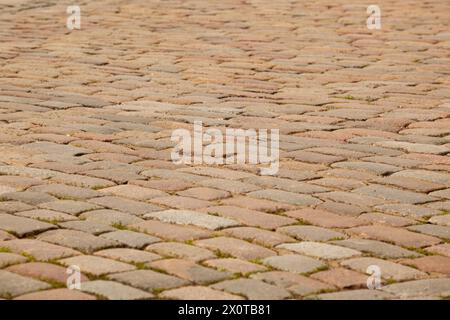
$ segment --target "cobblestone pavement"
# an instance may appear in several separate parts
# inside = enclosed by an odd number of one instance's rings
[[[355,299],[441,298],[450,297],[450,36],[449,1],[375,1],[382,11],[381,30],[367,30],[367,2],[350,0],[286,1],[259,0],[187,1],[114,0],[81,1],[81,29],[69,31],[66,27],[68,1],[30,0],[0,0],[0,297],[8,299]],[[271,128],[280,130],[280,168],[276,176],[261,176],[257,165],[175,165],[171,160],[173,129],[191,129],[195,119],[212,128]],[[81,291],[66,289],[67,266],[78,266],[82,273]],[[369,265],[380,268],[382,287],[375,291],[367,288]]]

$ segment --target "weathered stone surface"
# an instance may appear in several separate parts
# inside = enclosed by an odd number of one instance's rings
[[[66,288],[60,288],[58,289],[53,289],[35,292],[22,295],[15,298],[14,300],[72,300],[96,300],[95,296],[84,293],[77,290],[70,290]]]
[[[88,253],[101,249],[109,247],[117,246],[118,244],[116,241],[110,240],[92,235],[92,234],[74,230],[55,230],[48,232],[44,233],[38,236],[38,240],[40,240],[59,245],[71,248]]]
[[[418,248],[422,247],[436,244],[441,241],[437,238],[430,236],[416,233],[402,229],[384,226],[365,226],[363,227],[356,227],[349,230],[353,233],[362,236],[362,237],[391,242],[401,246]]]
[[[285,255],[268,257],[263,260],[263,263],[277,269],[297,273],[307,273],[315,271],[321,268],[325,267],[325,264],[315,259],[308,257],[300,255]]]
[[[347,236],[343,233],[328,229],[314,226],[304,225],[294,225],[296,226],[291,226],[283,227],[276,230],[278,231],[300,240],[321,241],[328,241],[334,239],[342,239]]]
[[[404,266],[400,264],[376,258],[364,257],[360,258],[355,258],[343,261],[340,263],[341,265],[362,273],[366,273],[369,266],[374,265],[380,267],[381,277],[385,279],[392,279],[398,281],[410,280],[415,279],[421,278],[426,276],[426,274],[415,269],[408,267]]]
[[[312,297],[313,299],[328,300],[382,300],[393,299],[396,297],[393,295],[385,292],[381,292],[377,290],[360,289],[358,290],[352,290],[321,294]]]
[[[227,218],[224,218],[206,214],[194,211],[186,210],[164,210],[166,211],[161,211],[144,215],[144,218],[150,218],[157,219],[161,221],[166,222],[180,224],[194,225],[200,227],[212,230],[216,230],[222,228],[234,226],[238,225],[238,222]]]
[[[369,253],[376,256],[383,258],[394,258],[415,257],[420,256],[417,252],[405,249],[401,247],[390,244],[383,242],[374,240],[362,239],[348,239],[344,240],[331,241],[332,243],[340,246],[344,246],[350,248],[360,251]]]
[[[185,279],[192,282],[202,284],[207,284],[212,282],[216,282],[230,277],[231,273],[219,271],[201,266],[192,261],[179,259],[166,259],[157,261],[151,263],[151,267],[158,270],[162,270],[166,272],[174,275],[180,278]]]
[[[212,289],[208,287],[198,286],[188,286],[182,288],[167,290],[160,295],[162,298],[171,299],[185,300],[189,299],[196,300],[242,300],[243,297]]]
[[[269,272],[261,272],[253,274],[250,277],[253,279],[261,280],[268,283],[281,287],[285,288],[296,295],[305,296],[314,293],[326,290],[331,290],[335,288],[330,285],[324,283],[301,275],[283,271],[271,271]]]
[[[294,243],[282,244],[276,247],[285,249],[310,256],[317,257],[317,258],[334,260],[335,259],[343,259],[361,255],[361,252],[356,250],[338,246],[322,243],[316,242],[302,241],[304,242]]]
[[[144,234],[127,230],[119,230],[117,231],[101,234],[100,237],[120,243],[132,248],[138,248],[136,249],[142,248],[152,243],[159,242],[160,240],[159,238]]]
[[[258,259],[267,257],[272,255],[276,252],[265,248],[245,241],[227,237],[217,237],[215,238],[195,241],[196,245],[207,248],[211,250],[216,251],[234,256],[234,257],[249,260]]]
[[[399,283],[392,284],[382,287],[381,290],[399,297],[408,299],[417,297],[428,296],[435,296],[448,297],[450,294],[450,278],[441,278],[439,279],[429,279],[417,280]]]
[[[44,282],[21,276],[11,272],[0,270],[0,297],[13,297],[25,294],[31,292],[50,288],[50,285]]]
[[[104,297],[110,300],[136,300],[149,299],[153,297],[153,295],[147,292],[137,289],[112,281],[97,280],[95,281],[91,281],[85,282],[81,284],[81,290],[90,293]]]
[[[4,268],[10,265],[21,263],[23,263],[27,261],[27,260],[28,259],[23,256],[17,254],[6,252],[0,252],[0,268]]]
[[[252,279],[238,279],[234,280],[229,280],[210,286],[214,289],[223,290],[235,294],[244,296],[252,300],[260,300],[283,299],[287,298],[290,296],[289,292],[282,288],[268,284],[264,283],[264,282]]]
[[[15,253],[25,253],[40,261],[46,261],[66,257],[72,256],[81,254],[78,251],[49,243],[42,241],[30,239],[17,239],[15,240],[4,241],[0,242],[0,248],[6,248],[11,251]]]
[[[361,288],[366,286],[366,281],[368,276],[363,274],[352,271],[342,268],[333,269],[316,273],[310,277],[330,284],[339,288]]]
[[[56,228],[51,224],[33,219],[15,216],[8,214],[4,214],[0,213],[0,229],[13,233],[20,237],[37,233]]]
[[[117,281],[131,286],[137,288],[147,291],[166,289],[169,289],[186,285],[190,282],[180,279],[179,278],[150,270],[135,270],[137,271],[132,271],[113,274],[108,276],[109,279]]]
[[[182,243],[172,242],[161,242],[159,243],[152,244],[146,247],[146,250],[149,251],[155,252],[161,255],[166,256],[181,258],[194,261],[199,261],[215,257],[214,253],[209,250],[186,244]]]
[[[81,255],[83,256],[78,256],[61,260],[59,262],[64,265],[69,266],[74,265],[79,267],[82,272],[96,276],[99,276],[111,273],[115,273],[133,270],[137,268],[132,265],[96,256]]]

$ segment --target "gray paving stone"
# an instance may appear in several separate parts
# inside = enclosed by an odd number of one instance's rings
[[[266,189],[264,190],[256,191],[248,193],[249,196],[256,198],[265,199],[286,203],[294,205],[302,205],[306,206],[318,204],[322,202],[318,199],[308,195],[299,194],[280,190],[270,189]]]
[[[111,273],[115,273],[134,270],[136,267],[130,264],[125,263],[117,261],[96,256],[85,255],[77,256],[60,260],[59,261],[62,265],[69,266],[74,265],[80,268],[81,272],[89,274],[96,276],[100,276]]]
[[[118,242],[111,240],[92,235],[92,234],[74,230],[65,230],[57,230],[49,231],[39,235],[36,239],[71,248],[88,253],[105,248],[109,247],[118,246]]]
[[[110,300],[136,300],[149,299],[153,297],[153,295],[147,292],[137,289],[115,282],[111,281],[99,280],[89,281],[81,283],[81,289],[82,291],[105,297]]]
[[[420,271],[413,268],[389,261],[381,259],[376,258],[364,257],[359,258],[355,258],[343,261],[339,264],[354,270],[362,273],[366,273],[368,267],[372,265],[379,266],[381,273],[381,277],[384,279],[390,279],[398,281],[402,281],[422,278],[426,276],[426,273]]]
[[[137,288],[147,291],[158,291],[162,289],[169,289],[183,286],[189,284],[189,282],[185,280],[172,276],[150,270],[136,270],[133,271],[118,273],[107,276],[108,279],[114,280],[131,286]]]
[[[26,262],[28,259],[21,255],[16,254],[7,252],[0,252],[0,268],[4,268],[10,265]]]
[[[37,233],[56,228],[53,224],[51,224],[33,219],[15,216],[8,214],[4,214],[0,213],[0,229],[13,233],[19,237],[21,237]]]
[[[166,256],[181,258],[195,261],[199,261],[214,258],[215,254],[209,250],[186,244],[182,243],[174,242],[162,242],[148,245],[145,250],[155,252],[161,255]]]
[[[180,224],[194,225],[199,227],[206,228],[211,230],[215,230],[223,228],[235,226],[240,225],[237,221],[230,219],[211,215],[195,211],[187,210],[164,210],[166,211],[161,211],[144,215],[144,218],[150,218],[159,220],[165,222]]]
[[[331,241],[331,243],[341,246],[348,247],[360,251],[369,253],[378,257],[385,258],[398,258],[417,257],[422,256],[414,251],[404,249],[404,248],[383,242],[374,240],[362,239],[348,239],[344,240]]]
[[[0,199],[5,200],[19,201],[30,205],[37,205],[43,203],[52,201],[57,200],[56,198],[45,193],[28,191],[24,191],[22,192],[16,192],[4,193],[0,195]]]
[[[123,212],[132,214],[137,216],[141,216],[147,213],[163,210],[158,206],[142,202],[131,200],[123,198],[110,196],[104,196],[106,197],[94,198],[89,200],[89,202],[111,209]]]
[[[109,225],[113,225],[117,224],[122,225],[129,225],[139,223],[144,221],[144,220],[134,215],[114,210],[104,209],[106,210],[95,210],[83,213],[78,218],[85,219],[89,222],[98,223]]]
[[[142,248],[150,244],[161,241],[161,239],[145,234],[127,230],[119,230],[111,232],[102,234],[101,233],[100,237],[110,240],[118,242],[124,244],[129,247],[134,248]]]
[[[436,198],[426,195],[419,193],[381,186],[382,185],[372,185],[360,188],[353,190],[353,192],[360,194],[367,195],[373,197],[380,198],[386,200],[391,200],[403,203],[413,204],[417,204],[429,202],[437,200]]]
[[[326,293],[310,297],[312,299],[327,300],[383,300],[392,299],[396,297],[394,295],[376,290],[362,289],[357,290],[341,291],[340,292]]]
[[[434,224],[450,227],[450,214],[444,214],[446,215],[441,215],[435,216],[429,219],[429,223],[430,222]]]
[[[428,224],[420,224],[422,225],[411,226],[407,228],[409,230],[426,234],[434,236],[445,239],[450,239],[450,227],[448,226],[443,226]]]
[[[6,298],[18,296],[27,293],[35,291],[47,289],[51,287],[50,285],[44,282],[21,276],[17,274],[2,270],[0,270],[0,297]]]
[[[417,280],[399,283],[396,283],[382,287],[381,290],[392,294],[400,298],[405,298],[409,299],[417,297],[437,296],[446,297],[450,296],[450,278],[440,278],[438,279],[429,279]]]
[[[361,170],[365,171],[372,172],[378,175],[385,175],[387,174],[396,172],[401,170],[401,168],[399,167],[386,164],[369,162],[353,162],[347,161],[349,162],[342,162],[336,163],[331,165],[331,167],[336,168],[344,168],[348,169]]]
[[[93,222],[89,221],[82,221],[78,220],[76,221],[72,221],[64,222],[57,224],[61,227],[65,229],[71,229],[88,233],[95,235],[98,235],[102,233],[109,232],[117,230],[116,229],[106,224]]]
[[[33,191],[47,193],[61,199],[74,200],[82,200],[91,198],[101,195],[97,191],[85,188],[78,187],[62,184],[58,184],[48,184],[44,185],[34,186],[28,189],[29,191]]]
[[[216,284],[212,285],[211,288],[219,290],[223,290],[231,293],[244,296],[251,300],[273,300],[284,299],[290,297],[290,293],[286,290],[282,288],[268,284],[258,280],[250,279],[237,279],[235,280],[229,280]]]
[[[277,248],[285,249],[309,256],[328,260],[343,259],[353,257],[361,255],[359,251],[339,246],[316,242],[303,241],[298,243],[290,243],[278,245]]]
[[[291,272],[303,274],[312,272],[325,267],[326,265],[318,260],[308,257],[300,255],[294,254],[289,255],[274,256],[263,259],[263,263],[272,267],[278,269]]]
[[[407,177],[414,178],[422,180],[429,181],[440,184],[448,186],[450,186],[450,174],[425,170],[402,170],[404,171],[397,172],[392,175],[394,177]]]
[[[389,214],[393,214],[415,218],[421,218],[440,214],[440,211],[425,207],[421,206],[414,205],[408,204],[384,204],[373,207],[375,209]]]
[[[132,264],[144,264],[148,267],[149,263],[155,260],[161,259],[161,256],[153,253],[134,249],[122,248],[115,248],[111,249],[107,249],[95,252],[95,255],[124,262]]]
[[[101,207],[90,203],[80,201],[68,200],[58,200],[56,201],[48,202],[40,204],[39,205],[40,208],[50,209],[51,210],[65,212],[73,215],[77,215],[83,212],[97,209],[101,209]]]
[[[320,227],[313,226],[307,225],[296,225],[292,226],[288,226],[279,228],[278,227],[277,232],[281,232],[300,240],[319,241],[328,241],[334,239],[342,239],[347,238],[345,234],[340,232]]]

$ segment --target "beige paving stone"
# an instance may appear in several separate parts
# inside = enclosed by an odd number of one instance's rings
[[[237,258],[248,260],[260,259],[265,257],[272,256],[275,252],[266,248],[250,243],[246,241],[236,239],[228,237],[217,237],[213,238],[195,241],[195,245],[207,248],[211,250],[219,252],[223,254],[227,254]]]
[[[194,261],[199,261],[216,257],[215,256],[214,253],[204,248],[200,248],[195,246],[182,243],[174,242],[158,242],[160,243],[151,244],[144,249],[147,251],[155,252],[163,256],[167,256],[181,258]]]
[[[366,257],[359,258],[355,258],[343,261],[340,263],[341,265],[351,269],[362,273],[366,273],[369,266],[374,265],[380,267],[381,277],[385,279],[390,279],[398,281],[417,279],[425,277],[426,275],[425,273],[415,269],[408,267],[406,267],[400,264],[388,261],[382,259]]]
[[[207,214],[202,213],[197,211],[187,210],[166,210],[144,215],[144,218],[158,219],[159,220],[165,222],[180,224],[185,225],[192,225],[212,230],[216,230],[219,229],[238,225],[238,222],[231,219],[219,217]]]
[[[21,255],[16,254],[7,252],[0,252],[0,268],[4,268],[10,265],[16,264],[23,263],[27,261],[27,258]]]
[[[87,233],[81,231],[71,230],[66,230],[63,229],[59,230],[55,230],[38,235],[38,240],[40,240],[54,244],[63,246],[88,253],[101,249],[109,247],[118,246],[118,242],[111,240],[103,238]]]
[[[148,263],[161,258],[161,256],[153,253],[134,249],[122,248],[112,248],[114,249],[109,249],[97,251],[94,255],[112,259],[132,264],[141,264],[148,265]]]
[[[283,244],[278,245],[277,248],[285,249],[317,258],[334,260],[335,259],[343,259],[358,256],[362,253],[356,250],[338,246],[322,243],[317,242],[303,241],[303,242]]]
[[[13,300],[96,300],[95,296],[84,293],[77,290],[72,290],[65,288],[56,288],[58,289],[53,289],[36,292],[26,294],[18,296]]]
[[[364,226],[350,229],[350,232],[361,236],[365,238],[390,242],[394,243],[401,246],[417,248],[437,244],[441,242],[438,238],[409,231],[400,228],[396,228],[385,226]]]
[[[281,243],[288,242],[295,242],[295,239],[285,235],[275,232],[264,230],[258,228],[248,227],[239,227],[235,228],[228,228],[222,231],[222,233],[229,236],[256,243],[260,244],[264,246],[271,247]]]
[[[438,279],[426,279],[409,281],[400,283],[396,283],[392,284],[382,287],[382,291],[389,293],[404,299],[409,299],[417,297],[430,296],[446,297],[450,295],[450,278],[440,278]]]
[[[366,286],[366,281],[368,276],[363,274],[342,268],[335,268],[328,270],[319,272],[312,275],[311,274],[311,278],[313,278],[323,282],[328,283],[341,289],[346,288],[361,288]]]
[[[157,221],[150,220],[139,223],[130,225],[130,227],[137,230],[162,239],[178,241],[185,241],[197,239],[202,238],[207,238],[211,233],[207,230],[191,226],[184,226],[161,222]]]
[[[290,297],[289,292],[282,288],[268,284],[258,280],[250,279],[238,279],[234,280],[229,280],[212,285],[211,288],[219,290],[223,290],[237,295],[241,295],[246,297],[251,300],[273,300],[284,299]]]
[[[0,283],[2,284],[0,287],[0,297],[13,297],[21,295],[35,291],[47,289],[51,287],[50,285],[44,282],[21,276],[4,270],[0,270]]]
[[[115,282],[111,281],[99,280],[84,282],[81,285],[81,290],[86,292],[100,296],[105,297],[109,300],[138,300],[149,299],[153,297],[153,295],[147,292],[137,289]]]
[[[35,262],[31,262],[23,264],[19,264],[8,267],[6,270],[18,274],[22,275],[22,276],[44,281],[50,281],[52,282],[66,285],[67,280],[69,275],[66,271],[66,268],[53,264],[49,263]],[[87,281],[88,279],[84,274],[80,274],[80,282]]]
[[[111,187],[102,189],[98,191],[107,194],[111,194],[117,196],[143,201],[159,197],[163,197],[168,194],[159,190],[140,187],[141,186],[129,185],[119,185]]]
[[[301,273],[299,274],[309,273],[320,269],[325,267],[326,265],[318,260],[308,257],[301,255],[290,254],[290,255],[272,256],[264,259],[263,263],[274,268],[295,273]]]
[[[46,261],[61,258],[73,256],[81,254],[80,252],[72,249],[38,240],[30,239],[16,239],[14,240],[4,241],[0,242],[0,248],[6,248],[12,252],[20,254],[25,253],[40,261]]]
[[[428,256],[415,259],[402,260],[401,262],[408,265],[415,267],[423,271],[430,273],[438,273],[443,274],[450,275],[450,258],[441,256]]]
[[[260,265],[243,260],[232,258],[224,258],[220,259],[207,260],[203,262],[206,266],[220,270],[225,270],[234,273],[239,273],[244,274],[262,271],[264,271],[267,269],[265,267]]]
[[[195,283],[206,284],[219,281],[231,277],[231,273],[223,271],[219,271],[199,265],[192,261],[180,259],[165,259],[163,260],[155,261],[150,264],[151,267],[158,270],[162,270],[168,273]]]
[[[361,289],[355,290],[342,291],[330,293],[325,293],[317,295],[312,297],[313,299],[326,300],[382,300],[395,299],[395,296],[391,294],[385,292],[381,292],[377,290]]]
[[[189,283],[188,281],[172,276],[150,270],[136,270],[125,272],[117,273],[107,276],[108,279],[114,280],[145,291],[158,291],[162,289],[169,289],[178,287],[185,286]]]
[[[19,237],[21,237],[41,232],[55,228],[55,226],[51,224],[33,219],[26,218],[24,217],[20,217],[8,214],[0,214],[0,228],[5,231],[15,234]]]
[[[163,292],[160,296],[167,299],[188,300],[186,299],[193,300],[242,300],[243,297],[225,292],[217,290],[212,289],[208,287],[198,286],[187,286],[182,288],[167,290]]]
[[[101,234],[100,237],[120,243],[132,248],[138,248],[136,249],[142,248],[152,243],[158,242],[162,239],[148,235],[142,233],[125,230],[120,230]]]
[[[106,274],[124,272],[133,270],[137,268],[132,265],[96,256],[80,255],[82,256],[78,256],[64,259],[59,261],[62,265],[69,266],[74,265],[79,267],[81,272],[82,272],[96,276],[101,276]]]
[[[250,209],[241,208],[233,206],[228,206],[213,206],[200,210],[213,214],[217,214],[224,217],[238,221],[243,224],[267,229],[273,229],[285,225],[295,223],[295,220],[291,218],[275,214],[271,214],[258,211]]]
[[[295,225],[293,226],[288,226],[277,229],[277,232],[283,233],[288,235],[294,238],[299,240],[320,241],[328,241],[332,240],[343,239],[347,237],[344,233],[325,228],[313,226],[305,225]]]
[[[362,219],[357,219],[355,218],[337,214],[322,210],[312,209],[307,209],[289,211],[284,214],[294,218],[299,219],[318,226],[328,228],[348,228],[355,227],[366,224],[368,223]]]
[[[297,274],[284,271],[270,271],[268,272],[261,272],[253,274],[250,277],[253,279],[261,280],[268,283],[281,287],[285,288],[289,291],[296,295],[301,296],[305,296],[314,293],[326,290],[331,290],[335,289],[334,287],[319,281]]]

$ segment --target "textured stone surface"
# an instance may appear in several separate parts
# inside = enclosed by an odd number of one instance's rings
[[[97,280],[95,281],[91,281],[85,282],[81,284],[81,290],[90,293],[104,297],[110,300],[134,300],[149,299],[153,297],[153,295],[147,292],[137,289],[112,281]]]
[[[25,288],[34,280],[45,281],[54,286],[19,290],[10,275],[0,285],[1,298],[36,299],[211,299],[310,299],[437,299],[445,297],[449,263],[450,161],[450,114],[448,70],[448,1],[430,1],[422,5],[380,0],[376,3],[388,17],[379,30],[366,30],[365,4],[324,1],[185,1],[105,0],[81,2],[82,21],[81,30],[65,30],[64,8],[58,1],[0,0],[0,67],[0,269],[13,271]],[[91,291],[69,291],[63,288],[65,259],[78,261],[97,276],[89,274]],[[366,264],[377,263],[382,269],[384,285],[394,291],[366,290]],[[191,133],[191,150],[182,150],[188,163],[175,163],[177,129]],[[195,139],[192,124],[202,122],[202,142]],[[272,175],[267,175],[265,157],[271,157]],[[275,151],[265,154],[265,141]]]
[[[265,264],[277,269],[297,273],[308,273],[319,269],[325,267],[325,264],[315,259],[308,257],[300,255],[285,255],[269,257],[264,259],[263,261]]]
[[[343,259],[361,255],[361,252],[356,250],[338,246],[316,242],[312,242],[304,241],[305,242],[295,243],[282,244],[276,247],[285,249],[299,253],[323,259]]]

